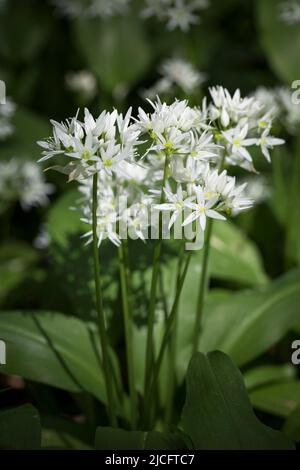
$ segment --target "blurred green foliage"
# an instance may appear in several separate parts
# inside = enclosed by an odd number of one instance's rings
[[[239,87],[244,95],[260,86],[290,85],[293,80],[300,79],[300,25],[285,26],[276,14],[279,0],[212,0],[199,25],[193,26],[189,32],[167,31],[164,24],[153,20],[141,20],[138,0],[129,14],[108,19],[68,19],[59,15],[49,0],[9,0],[0,13],[0,79],[5,81],[8,94],[18,106],[13,120],[14,134],[0,145],[0,159],[4,161],[14,157],[37,160],[41,151],[35,142],[49,134],[49,118],[60,120],[75,114],[78,107],[88,106],[96,115],[104,108],[118,107],[121,111],[132,105],[135,111],[143,104],[142,91],[154,83],[162,60],[177,55],[188,60],[207,75],[207,80],[197,95],[190,97],[193,104],[206,93],[209,86],[219,84],[233,91]],[[93,285],[89,249],[80,238],[85,229],[77,213],[68,209],[76,204],[76,192],[72,182],[66,187],[63,176],[49,172],[45,176],[57,187],[50,206],[25,213],[17,202],[0,213],[0,338],[8,342],[9,363],[1,368],[1,384],[11,390],[0,392],[4,406],[15,406],[24,401],[31,401],[41,413],[43,448],[91,448],[94,444],[94,432],[97,426],[106,424],[102,403],[105,397],[95,320]],[[273,169],[262,164],[260,170],[271,188],[271,197],[225,226],[217,224],[213,239],[210,269],[212,290],[207,300],[201,342],[202,352],[218,349],[225,352],[240,366],[250,393],[250,398],[263,423],[284,431],[288,437],[300,440],[299,370],[290,364],[291,343],[300,332],[300,209],[300,139],[281,132],[288,143],[274,154]],[[282,436],[271,434],[253,415],[237,371],[224,357],[225,372],[216,358],[199,355],[197,361],[203,362],[206,389],[195,371],[195,380],[201,384],[191,384],[193,372],[189,372],[190,387],[207,400],[207,408],[220,405],[211,402],[216,384],[212,374],[219,372],[226,396],[241,390],[241,408],[245,413],[245,421],[238,420],[238,436],[229,434],[223,426],[232,410],[224,417],[220,411],[216,425],[228,440],[228,448],[234,448],[242,427],[246,425],[254,447],[262,434],[269,447],[290,447]],[[103,254],[104,294],[113,346],[121,358],[121,370],[116,366],[113,372],[119,396],[121,425],[127,426],[128,398],[120,388],[125,366],[120,295],[115,249],[104,243]],[[153,246],[138,242],[131,248],[132,284],[135,299],[133,315],[135,319],[134,348],[136,357],[137,391],[141,392],[145,349],[145,303],[149,292],[150,262]],[[177,424],[185,397],[183,383],[190,357],[193,314],[196,300],[195,278],[200,269],[202,253],[193,256],[180,306],[176,363],[178,389],[175,399]],[[17,434],[13,444],[4,440],[0,430],[0,447],[25,448],[39,447],[41,438],[36,409],[28,406],[1,412],[0,419],[15,432],[15,419],[23,420],[25,431],[32,429],[25,443]],[[81,70],[92,71],[96,80],[96,95],[89,99],[71,90],[66,83],[67,73]],[[198,434],[190,418],[195,412],[195,396],[188,396],[183,417],[183,426],[197,448],[217,445]],[[178,245],[172,243],[165,247],[162,285],[170,297],[175,288],[173,255]],[[96,447],[100,449],[107,438],[116,447],[120,441],[132,445],[132,436],[106,431],[99,427],[96,436]],[[149,442],[157,446],[187,444],[183,437],[149,433]],[[34,242],[43,224],[50,235],[50,245],[38,249]],[[163,302],[160,298],[155,335],[157,346],[162,336],[163,318]],[[165,401],[166,367],[164,363],[158,391],[161,407]],[[14,388],[8,374],[16,374],[24,379],[20,391]],[[52,407],[59,418],[46,416]],[[204,408],[196,420],[207,419]],[[232,390],[226,372],[234,378]],[[78,416],[85,422],[81,425],[75,422]],[[60,418],[66,415],[66,423]]]

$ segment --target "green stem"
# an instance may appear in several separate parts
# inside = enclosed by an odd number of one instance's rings
[[[193,350],[192,348],[193,354],[197,352],[199,346],[199,342],[201,331],[201,325],[203,314],[205,296],[209,281],[208,274],[208,266],[210,250],[210,246],[213,224],[213,220],[208,218],[207,225],[207,230],[204,248],[203,249],[203,253],[202,268],[201,272],[199,289],[197,301],[195,323],[194,329]],[[219,173],[224,169],[226,155],[223,153],[219,163],[218,169]]]
[[[99,251],[98,247],[97,224],[98,189],[98,176],[96,172],[93,177],[93,218],[92,223],[93,227],[93,249],[94,271],[95,281],[96,305],[98,316],[98,323],[102,354],[102,358],[105,381],[106,389],[108,414],[109,420],[112,427],[117,427],[117,420],[113,401],[113,390],[110,371],[109,350],[109,345],[107,336],[103,306],[102,291],[100,274]]]
[[[168,386],[166,404],[166,408],[165,421],[167,425],[171,423],[172,419],[172,415],[174,396],[174,391],[176,378],[175,374],[176,364],[176,354],[177,338],[178,316],[178,305],[176,306],[175,315],[171,334],[170,349],[169,362],[168,373]],[[182,240],[179,254],[177,267],[176,286],[176,293],[179,288],[181,273],[184,257],[185,240]]]
[[[135,388],[134,369],[134,356],[132,347],[133,345],[131,315],[130,316],[129,302],[128,269],[126,259],[126,254],[125,241],[123,241],[122,245],[118,248],[119,258],[120,275],[122,296],[123,316],[124,320],[125,336],[126,347],[127,367],[131,412],[131,423],[132,429],[136,429],[136,424],[137,416],[136,418],[137,406],[137,397]]]
[[[157,359],[154,365],[153,372],[152,380],[149,388],[146,394],[146,403],[148,404],[146,417],[145,422],[148,426],[151,415],[152,407],[151,405],[153,393],[156,387],[157,382],[162,363],[164,356],[165,350],[168,344],[173,324],[176,314],[180,297],[186,276],[188,269],[191,257],[191,252],[188,252],[184,268],[179,281],[174,301],[172,307],[171,311],[168,317],[164,334]]]
[[[150,296],[148,319],[147,331],[146,354],[145,374],[144,387],[144,396],[146,396],[148,390],[149,382],[151,378],[152,367],[154,358],[153,341],[153,335],[155,319],[155,312],[156,298],[157,286],[159,275],[159,267],[161,255],[162,240],[161,231],[161,212],[159,218],[159,229],[158,238],[156,241],[154,249],[153,266],[151,283]],[[164,169],[162,185],[160,199],[160,204],[164,203],[164,188],[167,176],[168,163],[169,159],[168,155],[166,155]],[[146,408],[148,405],[146,402],[145,404]]]
[[[207,224],[207,231],[205,243],[203,250],[202,271],[201,269],[200,283],[197,301],[196,314],[194,329],[193,350],[193,354],[197,352],[198,348],[200,335],[201,331],[201,324],[203,313],[205,294],[207,288],[208,282],[208,266],[210,247],[210,243],[213,223],[212,219],[208,219]]]

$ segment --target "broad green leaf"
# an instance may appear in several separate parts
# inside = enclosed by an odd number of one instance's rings
[[[299,441],[300,439],[300,404],[295,410],[291,412],[284,424],[282,431],[291,439],[295,441]]]
[[[50,237],[50,250],[52,257],[52,274],[55,282],[59,284],[60,288],[69,299],[74,314],[86,319],[96,319],[94,291],[94,273],[92,251],[92,244],[87,245],[82,236],[87,231],[87,226],[80,221],[80,212],[71,209],[77,207],[80,196],[75,188],[64,194],[53,204],[48,213],[47,224]],[[101,244],[100,252],[102,271],[102,284],[107,314],[116,309],[115,305],[118,295],[118,283],[119,275],[116,248],[109,242]]]
[[[300,299],[300,269],[296,269],[276,280],[260,290],[248,291],[233,294],[222,302],[208,306],[203,324],[203,332],[200,341],[200,346],[203,351],[218,349],[229,354],[238,365],[242,365],[257,357],[283,337],[285,333],[300,321],[299,303]],[[186,317],[186,328],[189,328],[192,336],[193,318]]]
[[[23,242],[12,242],[7,244],[3,244],[0,249],[0,277],[1,281],[0,286],[0,302],[2,302],[8,294],[22,282],[27,279],[33,271],[31,270],[38,260],[38,253],[30,246]]]
[[[32,405],[26,404],[17,408],[2,410],[0,413],[0,449],[5,450],[36,450],[40,448],[41,440],[41,436],[40,419],[37,410]]]
[[[7,364],[1,367],[1,372],[9,374],[16,374],[28,379],[36,381],[74,392],[86,391],[90,393],[101,401],[106,403],[106,393],[99,352],[100,348],[98,334],[94,325],[69,316],[54,312],[26,312],[13,311],[0,313],[0,326],[1,338],[7,344]],[[119,378],[119,373],[115,372]]]
[[[212,277],[229,280],[247,285],[258,285],[263,284],[267,281],[267,277],[263,267],[261,255],[253,242],[248,239],[236,225],[228,221],[226,223],[218,221],[214,221],[211,243],[211,249],[210,272]],[[198,253],[201,255],[203,250]],[[198,261],[198,272],[199,270],[199,263]]]
[[[282,4],[282,0],[256,0],[258,25],[262,44],[270,64],[274,71],[281,79],[289,84],[300,76],[299,50],[300,46],[300,29],[298,24],[292,25],[284,23],[280,17],[280,7]]]
[[[74,24],[74,30],[75,36],[82,54],[88,65],[97,77],[105,90],[109,92],[117,91],[117,87],[122,87],[126,90],[136,83],[141,79],[146,71],[149,64],[151,50],[146,38],[142,22],[132,14],[130,15],[121,15],[108,19],[92,18],[94,19],[80,18]]]
[[[95,444],[96,449],[101,450],[174,450],[185,449],[185,444],[178,434],[154,432],[128,431],[106,427],[98,427],[96,431]]]
[[[257,408],[266,412],[282,417],[288,417],[300,404],[300,381],[294,381],[292,382],[270,385],[266,387],[260,388],[250,393],[250,398],[253,405]]]
[[[78,204],[78,199],[80,199],[80,195],[76,189],[67,192],[60,197],[51,207],[48,213],[47,220],[47,226],[51,241],[51,243],[56,243],[61,246],[67,246],[68,242],[68,238],[74,235],[78,236],[79,239],[83,232],[83,224],[80,220],[80,213],[74,209]],[[83,244],[85,243],[81,240]]]
[[[255,367],[249,370],[244,374],[244,378],[245,384],[247,389],[250,390],[275,382],[290,381],[294,379],[296,375],[296,368],[289,364],[288,364],[278,366],[274,365],[266,365]]]
[[[293,449],[292,445],[284,435],[260,423],[253,411],[240,372],[226,355],[218,351],[205,355],[198,352],[191,360],[187,375],[187,395],[182,414],[182,424],[184,432],[189,436],[195,449],[202,450],[231,450],[242,450]]]

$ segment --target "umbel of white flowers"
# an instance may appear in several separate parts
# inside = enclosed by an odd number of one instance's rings
[[[206,75],[195,68],[193,64],[181,58],[171,58],[165,60],[162,64],[159,70],[161,77],[154,84],[151,88],[143,91],[143,98],[155,99],[156,95],[176,95],[177,88],[178,89],[188,95],[193,94],[206,79]]]
[[[237,165],[249,171],[255,171],[250,150],[258,146],[265,158],[270,162],[270,149],[276,145],[282,145],[284,141],[271,135],[272,115],[268,109],[253,97],[242,98],[239,89],[232,95],[221,86],[210,89],[211,101],[204,99],[201,108],[190,107],[187,101],[175,101],[169,105],[157,99],[154,103],[149,101],[152,109],[149,113],[140,107],[136,118],[132,118],[131,108],[124,117],[116,111],[110,112],[104,111],[95,120],[87,109],[81,122],[77,116],[61,124],[52,120],[53,136],[39,143],[43,149],[42,161],[57,157],[61,164],[51,167],[66,174],[80,183],[81,207],[84,222],[92,224],[91,177],[97,172],[99,176],[97,226],[99,244],[107,236],[116,246],[122,242],[116,227],[120,222],[126,222],[127,227],[136,238],[146,239],[145,233],[154,220],[149,217],[149,211],[168,211],[170,215],[168,230],[173,233],[173,225],[179,224],[184,227],[191,227],[202,235],[205,230],[207,217],[223,220],[228,216],[250,208],[253,202],[243,194],[246,184],[238,185],[235,178],[229,175],[224,168]],[[117,203],[120,198],[126,199],[126,210]],[[91,231],[86,235],[91,240]]]
[[[41,167],[34,162],[27,161],[21,158],[12,158],[9,160],[0,162],[0,196],[2,202],[9,203],[18,201],[24,210],[27,210],[35,206],[45,206],[49,201],[48,196],[54,192],[54,186],[46,182]]]

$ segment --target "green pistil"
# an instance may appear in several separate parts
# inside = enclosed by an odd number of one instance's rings
[[[169,142],[166,142],[165,147],[166,152],[169,154],[171,154],[173,151],[173,143],[171,141],[167,141]]]
[[[103,161],[103,163],[104,167],[108,168],[112,167],[112,161],[111,159],[107,159]]]
[[[81,153],[83,154],[81,154],[83,159],[88,160],[89,160],[91,156],[91,152],[88,150],[86,150]]]

